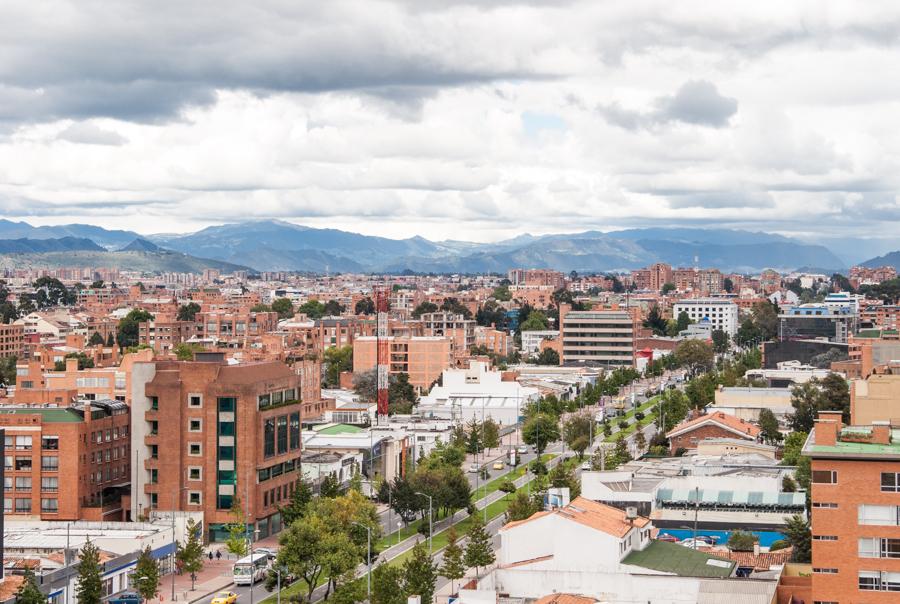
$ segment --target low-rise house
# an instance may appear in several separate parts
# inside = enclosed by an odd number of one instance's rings
[[[673,454],[679,450],[695,449],[700,441],[707,438],[738,438],[750,441],[756,441],[760,437],[761,429],[757,426],[737,417],[721,412],[715,412],[682,422],[666,434],[670,442],[670,449]]]

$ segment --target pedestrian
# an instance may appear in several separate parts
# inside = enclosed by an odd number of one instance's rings
[[[219,550],[217,550],[215,556],[217,561],[221,559],[221,551]]]
[[[208,553],[208,558],[211,562],[212,561],[214,556],[213,555],[212,551],[211,549]]]

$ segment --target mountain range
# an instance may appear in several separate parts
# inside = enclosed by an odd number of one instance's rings
[[[596,272],[630,270],[661,261],[676,266],[716,267],[726,271],[757,272],[768,267],[785,272],[804,267],[823,272],[846,270],[847,264],[825,246],[775,234],[742,230],[683,228],[646,228],[609,232],[591,231],[537,236],[528,234],[493,243],[477,243],[461,240],[431,241],[419,236],[398,240],[331,229],[313,228],[276,220],[262,220],[212,226],[193,233],[146,235],[83,224],[36,227],[24,222],[0,220],[0,254],[30,255],[29,262],[91,259],[93,266],[116,266],[131,270],[168,271],[179,265],[193,271],[211,268],[328,272],[403,272],[467,273],[504,272],[514,267],[549,268],[563,271]],[[900,268],[900,251],[862,263],[891,264]],[[79,251],[68,258],[38,257],[67,251]]]

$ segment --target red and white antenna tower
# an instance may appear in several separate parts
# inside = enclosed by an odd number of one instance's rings
[[[389,371],[390,355],[388,335],[389,286],[378,285],[373,288],[376,316],[376,375],[377,403],[376,424],[379,417],[388,415],[389,390]]]

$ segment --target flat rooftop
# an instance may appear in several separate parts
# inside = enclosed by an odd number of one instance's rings
[[[807,455],[827,457],[845,457],[876,458],[881,457],[900,458],[900,428],[890,428],[890,443],[885,444],[862,442],[855,440],[840,440],[845,436],[865,434],[871,432],[871,427],[863,426],[846,426],[841,429],[837,442],[833,445],[822,445],[816,444],[815,436],[816,428],[811,431],[803,448],[803,454]]]
[[[626,564],[687,577],[725,578],[731,576],[736,563],[730,560],[709,555],[681,545],[662,541],[652,541],[650,545],[642,551],[635,551],[628,555],[622,562]]]

